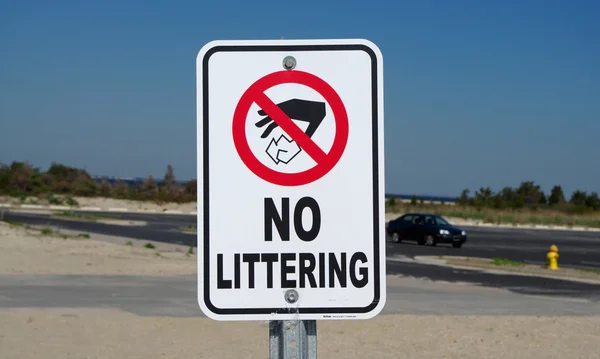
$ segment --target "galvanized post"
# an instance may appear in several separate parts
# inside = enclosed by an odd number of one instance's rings
[[[270,321],[269,326],[269,346],[270,354],[269,359],[317,359],[317,353],[316,320],[293,320],[291,321]]]
[[[269,321],[269,348],[270,354],[269,359],[317,359],[317,347],[316,324],[316,320],[287,320],[285,321]],[[284,295],[285,301],[289,304],[296,304],[299,299],[299,293],[293,289],[289,289]],[[289,70],[293,70],[297,64],[297,60],[292,56],[286,56],[283,60],[282,64],[284,69]]]

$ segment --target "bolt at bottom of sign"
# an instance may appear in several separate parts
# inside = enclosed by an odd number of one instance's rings
[[[297,302],[299,296],[297,291],[293,289],[291,289],[285,292],[285,299],[288,303],[292,304]]]

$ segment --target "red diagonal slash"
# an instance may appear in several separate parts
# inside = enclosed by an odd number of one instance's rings
[[[327,159],[327,155],[311,138],[306,135],[302,129],[298,126],[263,92],[256,92],[254,101],[270,118],[280,126],[282,130],[286,132],[315,162],[320,163]]]

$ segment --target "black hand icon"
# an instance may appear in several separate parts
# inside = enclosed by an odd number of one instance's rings
[[[311,137],[325,117],[325,103],[298,99],[292,99],[276,105],[290,118],[309,123],[306,133],[309,137]],[[263,109],[257,112],[261,116],[268,116],[254,124],[258,127],[262,127],[269,123],[260,138],[265,138],[279,125],[269,117]]]

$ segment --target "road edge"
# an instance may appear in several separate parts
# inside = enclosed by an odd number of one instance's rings
[[[591,284],[600,284],[600,278],[596,280],[596,279],[555,276],[551,274],[525,273],[518,272],[493,268],[485,268],[477,266],[460,265],[452,264],[448,264],[447,261],[439,256],[414,256],[415,263],[440,266],[450,268],[468,270],[477,270],[485,273],[503,275],[516,275],[528,277],[535,277],[552,279],[557,280],[573,281]],[[491,258],[475,257],[452,256],[453,258],[460,259],[471,259],[492,260]]]

